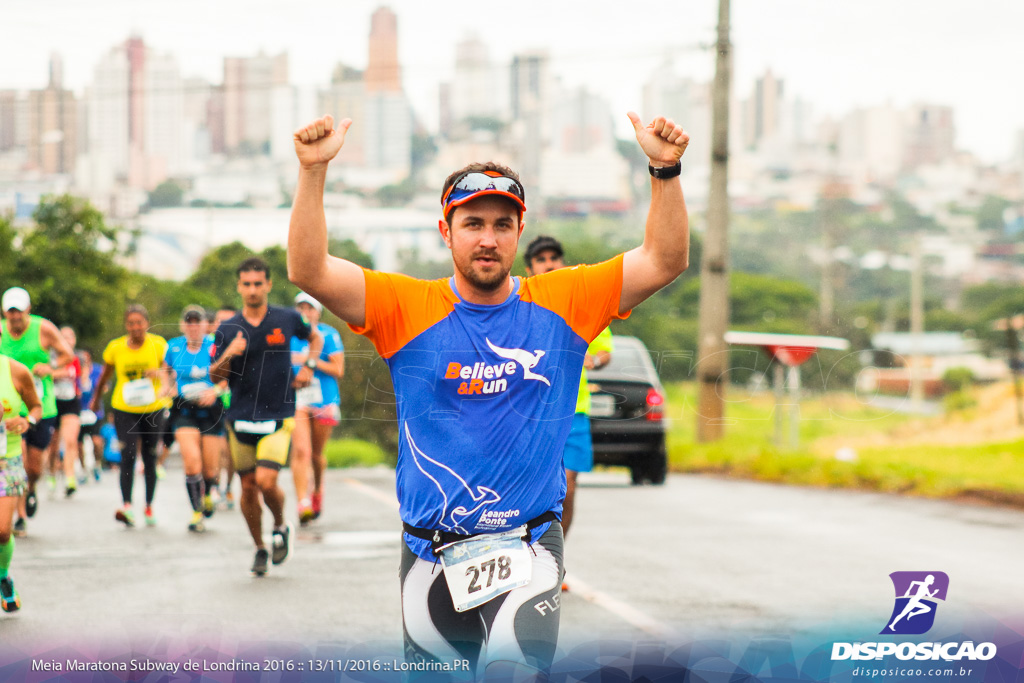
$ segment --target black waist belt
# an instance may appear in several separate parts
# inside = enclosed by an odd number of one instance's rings
[[[403,522],[404,531],[414,537],[429,541],[435,554],[440,547],[451,543],[469,539],[477,536],[486,535],[485,533],[480,533],[464,535],[445,531],[415,527],[407,523]],[[527,543],[532,542],[532,530],[548,522],[559,521],[554,511],[548,511],[526,522],[527,529],[525,539]]]

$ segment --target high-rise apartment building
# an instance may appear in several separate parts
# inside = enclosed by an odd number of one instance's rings
[[[401,69],[398,57],[398,42],[397,15],[387,7],[380,7],[371,16],[371,26],[369,38],[369,57],[365,77],[366,88],[368,92],[402,92]]]
[[[784,115],[784,82],[776,78],[769,69],[764,75],[756,79],[753,91],[749,99],[742,104],[743,145],[747,148],[757,148],[765,142],[778,136],[782,128]]]
[[[78,107],[77,100],[72,92],[63,88],[63,74],[62,61],[58,55],[52,55],[50,63],[50,79],[46,89],[28,92],[26,101],[27,145],[27,168],[47,175],[72,173],[75,165],[78,141]]]
[[[921,165],[939,163],[950,158],[954,153],[955,132],[953,108],[946,106],[927,104],[915,104],[908,109],[907,114],[906,143],[904,165],[908,168],[914,168]]]
[[[501,106],[499,74],[491,61],[486,44],[476,36],[471,36],[456,44],[455,76],[451,86],[450,97],[451,117],[456,124],[470,118],[502,118],[505,112]]]
[[[91,188],[97,191],[109,190],[117,181],[132,187],[150,190],[168,177],[182,172],[184,163],[181,147],[183,104],[182,82],[176,61],[171,55],[159,53],[147,46],[141,38],[134,37],[110,50],[95,67],[93,84],[87,90],[88,114],[88,155],[83,168]]]
[[[252,57],[228,57],[224,59],[223,102],[223,147],[213,150],[233,154],[254,154],[268,151],[272,129],[273,94],[276,88],[288,85],[288,54],[284,53],[274,56],[269,56],[262,53]]]
[[[381,7],[372,14],[368,48],[368,66],[364,72],[339,64],[334,70],[331,87],[319,93],[318,101],[321,111],[333,114],[337,120],[348,117],[355,123],[346,135],[345,149],[334,166],[336,175],[349,184],[370,189],[402,182],[411,172],[413,122],[411,106],[402,89],[400,67],[398,62],[397,17],[389,8]]]

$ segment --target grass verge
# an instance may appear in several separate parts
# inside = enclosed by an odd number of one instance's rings
[[[964,429],[970,429],[970,412],[924,420],[900,415],[865,405],[851,395],[838,394],[810,397],[801,402],[801,442],[795,449],[774,445],[774,397],[766,394],[752,395],[736,388],[730,389],[725,437],[719,442],[696,444],[696,389],[694,384],[668,386],[669,415],[673,418],[668,438],[670,469],[683,472],[712,472],[764,481],[828,488],[852,488],[909,494],[935,498],[967,498],[1024,508],[1024,439],[958,444],[922,443],[922,435],[954,420],[966,420]],[[852,460],[837,459],[837,446],[849,442]],[[913,438],[905,436],[911,426],[920,434]],[[785,435],[789,436],[787,421]]]
[[[328,468],[363,467],[370,467],[387,463],[382,449],[375,444],[357,439],[340,439],[328,441],[324,450]]]

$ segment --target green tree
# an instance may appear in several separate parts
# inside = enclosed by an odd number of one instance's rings
[[[94,347],[103,343],[120,328],[120,316],[128,299],[126,289],[129,273],[120,263],[127,251],[121,247],[124,230],[106,225],[102,214],[86,200],[65,195],[44,197],[33,215],[34,225],[19,235],[21,244],[12,260],[11,224],[0,222],[0,263],[5,266],[0,281],[4,288],[16,285],[26,288],[32,297],[33,311],[60,325],[70,325],[76,330],[83,346]]]
[[[148,203],[150,207],[158,208],[167,207],[177,207],[181,206],[183,202],[184,190],[178,182],[168,179],[161,183],[149,193]]]

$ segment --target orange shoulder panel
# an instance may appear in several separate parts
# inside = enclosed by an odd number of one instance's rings
[[[563,318],[573,331],[589,344],[608,324],[612,319],[625,319],[631,312],[622,315],[618,313],[622,288],[623,256],[621,254],[605,262],[594,265],[581,265],[557,270],[525,279],[521,299],[526,302],[531,302],[550,310]]]
[[[452,291],[446,279],[427,281],[400,274],[384,273],[363,269],[366,287],[366,319],[363,327],[348,325],[351,330],[370,339],[382,357],[386,359],[391,357],[411,340],[451,313],[458,299]]]

